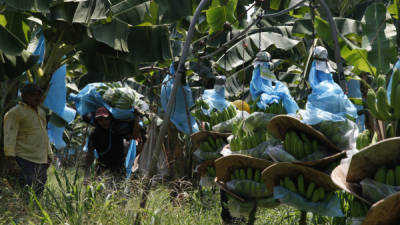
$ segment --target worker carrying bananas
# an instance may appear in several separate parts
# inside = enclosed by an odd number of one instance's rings
[[[262,52],[257,53],[255,62],[254,63],[254,68],[250,85],[250,90],[251,96],[253,101],[257,101],[256,104],[258,108],[268,111],[267,108],[275,103],[278,104],[282,104],[286,112],[290,114],[295,114],[299,108],[297,104],[291,95],[287,87],[277,79],[271,70],[272,65],[270,63],[271,57],[269,53],[264,51],[260,51]]]
[[[98,158],[98,163],[96,166],[96,175],[99,175],[107,171],[111,173],[114,178],[121,179],[125,173],[124,164],[125,160],[124,145],[124,140],[141,141],[141,131],[139,123],[139,115],[135,115],[135,120],[127,122],[115,119],[109,111],[104,107],[100,107],[96,111],[92,119],[93,115],[85,115],[86,121],[90,122],[96,127],[90,134],[88,140],[88,149],[85,160],[86,178],[89,174],[89,168],[93,162],[95,157],[95,150]]]

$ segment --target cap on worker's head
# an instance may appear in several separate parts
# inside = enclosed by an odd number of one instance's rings
[[[101,107],[96,110],[95,118],[101,117],[105,117],[105,118],[109,117],[110,114],[108,110],[104,107]]]
[[[36,84],[32,83],[30,83],[26,84],[24,87],[20,88],[22,89],[20,90],[22,95],[26,95],[39,94],[41,95],[43,92],[41,88]]]
[[[215,80],[215,84],[218,85],[224,85],[226,80],[226,76],[221,75],[217,75],[219,76],[216,76]]]

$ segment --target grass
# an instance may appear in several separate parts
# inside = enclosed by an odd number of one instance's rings
[[[14,190],[4,179],[0,181],[0,224],[62,224],[66,225],[91,224],[133,224],[138,212],[143,213],[142,224],[159,225],[171,224],[176,225],[183,224],[198,225],[215,224],[223,224],[220,216],[221,208],[219,198],[219,191],[207,188],[200,191],[187,182],[179,181],[184,190],[177,198],[171,199],[167,186],[160,184],[153,188],[149,194],[149,198],[145,209],[140,209],[139,205],[143,182],[139,180],[135,180],[130,183],[130,195],[125,194],[124,189],[112,187],[105,179],[94,181],[84,186],[82,177],[83,171],[71,169],[56,171],[53,166],[49,171],[49,177],[45,192],[38,200],[33,195],[26,200],[18,190]],[[285,225],[298,224],[299,216],[299,211],[284,205],[271,209],[258,209],[256,216],[256,224],[280,224]],[[308,213],[308,224],[334,224],[331,218],[321,217],[315,217]]]

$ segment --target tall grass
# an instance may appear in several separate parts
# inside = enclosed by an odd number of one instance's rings
[[[138,212],[142,213],[142,224],[158,225],[173,224],[197,224],[201,225],[222,224],[220,216],[221,209],[218,190],[206,189],[200,190],[194,187],[187,182],[181,181],[183,189],[177,198],[171,199],[168,187],[161,184],[153,188],[150,192],[146,208],[140,209],[139,204],[143,183],[140,179],[115,185],[105,178],[96,180],[87,185],[83,184],[83,173],[80,169],[56,170],[52,167],[49,171],[49,177],[46,189],[41,197],[37,197],[32,194],[27,198],[21,192],[10,187],[4,179],[0,181],[0,224],[67,224],[71,225],[90,224],[114,224],[123,225],[133,224]],[[280,224],[284,225],[297,224],[300,216],[299,211],[286,205],[273,209],[258,209],[255,224]],[[309,212],[308,217],[308,224],[346,224],[336,222],[331,218],[314,216]]]

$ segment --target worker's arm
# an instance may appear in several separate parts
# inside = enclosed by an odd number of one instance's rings
[[[4,133],[4,150],[6,158],[7,168],[7,173],[10,175],[17,175],[21,169],[16,161],[16,151],[15,149],[16,145],[16,141],[19,128],[19,119],[18,115],[14,112],[8,112],[4,117]]]

